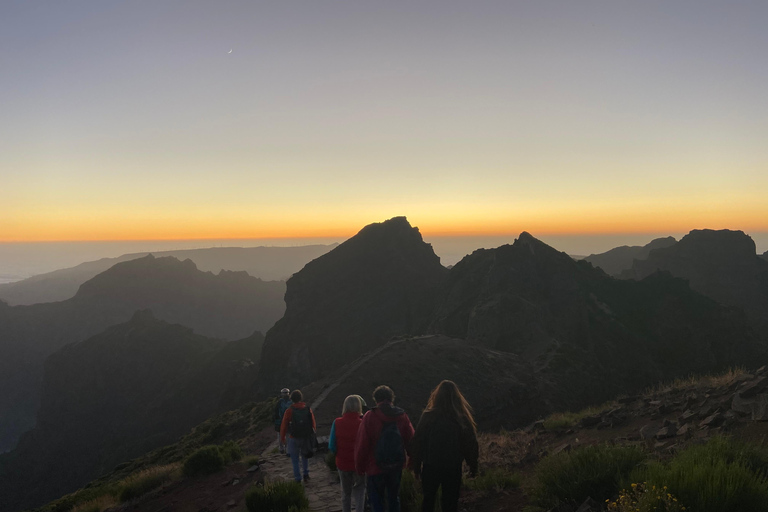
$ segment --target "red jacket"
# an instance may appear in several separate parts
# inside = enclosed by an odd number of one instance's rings
[[[299,402],[291,405],[284,413],[280,429],[281,443],[284,444],[286,443],[286,435],[292,418],[292,414],[294,409],[302,409],[308,406],[303,402]],[[316,429],[316,421],[313,413],[310,409],[310,414],[312,421],[312,426],[315,431]]]
[[[339,470],[344,471],[355,471],[355,446],[359,428],[363,418],[356,411],[346,413],[342,416],[335,419],[334,426],[334,431],[336,442],[336,465]]]
[[[402,409],[393,406],[388,402],[381,402],[376,407],[365,414],[360,425],[355,447],[355,468],[358,474],[376,475],[382,472],[377,465],[375,459],[375,448],[384,422],[397,422],[398,427],[406,453],[409,456],[409,445],[414,433],[414,429],[407,415]]]

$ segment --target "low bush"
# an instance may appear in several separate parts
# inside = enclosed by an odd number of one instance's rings
[[[632,483],[630,489],[622,491],[616,501],[609,501],[606,509],[610,512],[682,512],[687,509],[670,493],[666,487],[649,486],[645,484]]]
[[[325,458],[325,462],[326,464],[332,472],[336,472],[337,470],[336,459],[336,455],[332,452],[329,451],[326,455]]]
[[[229,440],[219,446],[222,455],[225,461],[225,464],[241,460],[243,455],[242,450],[238,444],[234,441]]]
[[[256,486],[247,491],[245,498],[246,505],[249,512],[283,512],[290,511],[301,512],[309,510],[309,502],[304,493],[304,488],[300,482],[273,482],[260,486]]]
[[[754,512],[768,510],[768,482],[765,477],[768,466],[768,453],[764,447],[752,445],[726,438],[714,437],[707,444],[690,446],[667,463],[654,463],[633,473],[633,481],[647,481],[647,485],[665,488],[690,510],[698,512]]]
[[[117,503],[115,499],[111,494],[107,494],[80,504],[72,508],[72,512],[101,512],[116,505]]]
[[[222,468],[225,464],[225,459],[221,452],[219,446],[213,445],[208,445],[200,448],[194,452],[184,461],[183,468],[184,476],[192,477],[214,473]]]
[[[118,498],[120,502],[125,502],[143,495],[171,480],[176,472],[179,470],[179,464],[172,464],[147,469],[126,478],[119,483],[119,491]]]
[[[422,508],[423,495],[421,490],[421,486],[412,472],[408,470],[403,470],[401,478],[401,482],[399,495],[400,499],[402,512],[421,512]],[[435,507],[439,510],[439,500]]]
[[[259,464],[259,457],[255,456],[250,456],[245,459],[245,463],[249,468],[255,465],[258,466]]]
[[[638,465],[647,459],[648,455],[638,447],[631,446],[597,445],[576,449],[570,452],[563,452],[544,458],[538,465],[535,472],[536,482],[533,493],[536,503],[545,506],[562,502],[578,507],[588,497],[602,502],[616,496],[621,488],[622,483]]]
[[[521,480],[520,475],[514,473],[507,469],[498,467],[500,468],[492,468],[483,472],[474,478],[465,481],[465,486],[469,489],[482,492],[489,491],[494,491],[499,492],[508,489],[519,488]]]

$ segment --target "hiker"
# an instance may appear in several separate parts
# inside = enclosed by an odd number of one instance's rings
[[[274,408],[273,415],[274,426],[277,433],[277,441],[280,453],[285,455],[285,445],[282,440],[280,432],[283,418],[285,411],[289,408],[292,403],[289,397],[290,391],[288,388],[283,388],[280,392],[280,397]]]
[[[394,406],[394,392],[387,386],[378,386],[373,393],[375,406],[364,415],[358,433],[355,449],[355,468],[358,474],[366,474],[367,478],[366,487],[373,512],[384,512],[384,504],[386,501],[388,512],[400,512],[399,490],[402,472],[406,459],[408,447],[415,431],[407,415],[402,409]]]
[[[329,440],[329,450],[336,455],[336,464],[340,479],[342,494],[342,512],[351,512],[352,497],[354,496],[355,508],[356,512],[363,512],[365,507],[365,475],[359,474],[355,471],[355,445],[359,427],[362,421],[362,403],[358,395],[350,395],[343,401],[342,416],[335,419],[332,425]]]
[[[286,445],[286,434],[290,434],[287,445],[287,452],[291,458],[295,482],[302,482],[302,474],[299,467],[299,459],[301,459],[303,472],[303,481],[309,480],[308,457],[313,454],[312,437],[316,430],[316,423],[314,415],[309,407],[303,401],[303,396],[300,390],[294,390],[290,395],[292,404],[286,411],[283,417],[280,433],[282,443]]]
[[[421,478],[423,494],[422,512],[433,512],[438,488],[442,487],[441,508],[442,512],[456,512],[458,507],[459,492],[462,481],[462,462],[466,460],[472,477],[476,475],[478,466],[478,446],[476,424],[472,415],[472,409],[454,382],[444,379],[432,392],[427,405],[420,419],[411,444],[411,466],[417,478]]]

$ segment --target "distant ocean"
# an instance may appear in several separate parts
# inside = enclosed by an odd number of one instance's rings
[[[14,282],[36,275],[74,266],[84,262],[133,253],[217,247],[295,246],[344,242],[343,238],[275,238],[269,239],[176,240],[69,242],[0,242],[0,283]],[[684,233],[607,235],[539,235],[532,234],[552,246],[573,256],[585,256],[595,253],[600,253],[621,245],[643,245],[655,238],[672,235],[679,240]],[[502,236],[425,236],[425,241],[431,244],[444,265],[453,265],[466,255],[480,248],[492,248],[515,242],[516,235]],[[768,232],[749,233],[755,241],[759,255],[768,250]]]

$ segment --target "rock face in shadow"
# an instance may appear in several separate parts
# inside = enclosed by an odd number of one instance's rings
[[[397,217],[381,223],[371,224],[330,252],[312,261],[288,280],[285,298],[286,308],[285,315],[266,335],[261,366],[261,381],[265,390],[287,386],[295,388],[315,380],[385,342],[395,335],[423,332],[430,320],[436,289],[447,273],[429,244],[424,242],[417,228],[411,227],[405,217]]]
[[[333,420],[340,415],[344,399],[351,394],[359,394],[372,406],[372,391],[380,384],[390,385],[396,395],[396,405],[404,408],[415,426],[434,386],[444,379],[454,380],[473,407],[475,419],[482,430],[496,431],[503,426],[527,425],[550,410],[551,406],[546,397],[553,394],[547,383],[536,377],[530,365],[517,355],[490,349],[479,344],[438,335],[401,339],[389,343],[380,354],[362,364],[356,371],[348,372],[344,366],[327,379],[320,380],[302,390],[310,400],[332,384],[336,384],[319,407],[314,410],[320,430],[328,431]]]
[[[137,310],[151,308],[158,318],[191,327],[199,334],[230,340],[245,338],[258,330],[264,332],[283,314],[284,282],[265,282],[241,272],[222,271],[219,275],[198,271],[193,261],[147,257],[118,264],[82,285],[76,296],[66,301],[25,306],[10,306],[0,303],[0,451],[11,449],[20,435],[33,426],[39,402],[44,360],[50,354],[67,344],[83,340],[113,325],[127,321]]]
[[[577,261],[523,232],[514,244],[488,250],[478,250],[453,267],[443,289],[431,328],[433,332],[477,342],[489,347],[518,354],[555,383],[556,394],[552,401],[568,408],[601,401],[621,392],[629,392],[658,381],[692,373],[704,373],[736,364],[746,364],[764,350],[740,313],[726,308],[690,289],[686,282],[666,274],[656,274],[640,282],[615,280],[584,261]]]
[[[42,399],[36,427],[23,435],[16,449],[0,458],[0,494],[4,496],[2,510],[13,510],[35,506],[72,491],[122,462],[172,442],[190,428],[214,414],[236,407],[245,402],[256,377],[257,362],[264,337],[259,332],[244,340],[227,342],[196,335],[189,328],[156,320],[149,310],[136,313],[129,322],[115,326],[85,341],[66,346],[46,359]]]
[[[758,257],[754,241],[742,231],[720,230],[693,230],[673,246],[652,251],[647,260],[635,262],[631,271],[627,272],[627,277],[642,279],[660,270],[669,272],[674,276],[688,280],[691,288],[723,304],[743,309],[753,324],[768,341],[768,262]]]
[[[652,250],[671,246],[676,243],[675,237],[656,238],[644,246],[619,246],[604,253],[596,254],[591,254],[583,259],[591,263],[596,267],[600,267],[603,271],[612,276],[619,277],[623,272],[631,269],[635,259],[640,260],[646,260]]]

